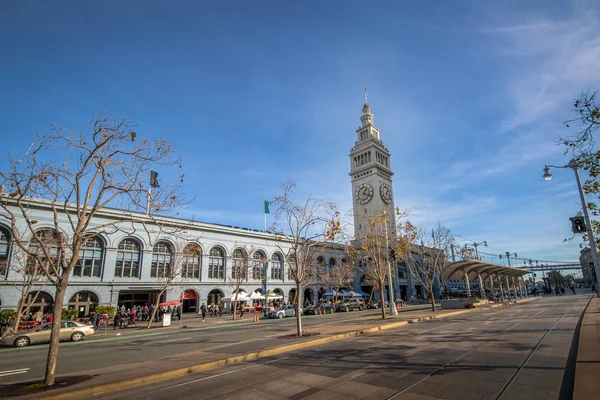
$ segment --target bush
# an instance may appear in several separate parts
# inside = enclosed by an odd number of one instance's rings
[[[78,314],[78,310],[74,309],[63,309],[61,313],[61,319],[64,320],[70,320],[74,319]]]
[[[15,310],[10,309],[6,309],[1,311],[0,316],[1,320],[5,321],[6,320],[11,317],[14,319],[17,315],[17,311]]]
[[[94,311],[99,314],[101,315],[105,315],[106,314],[109,316],[111,316],[115,314],[115,307],[111,306],[96,306]]]

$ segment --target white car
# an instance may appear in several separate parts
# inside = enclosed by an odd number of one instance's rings
[[[286,305],[288,306],[283,306],[276,310],[268,312],[268,318],[281,318],[279,319],[286,317],[294,317],[296,314],[294,305]]]
[[[24,347],[30,344],[45,343],[49,342],[52,327],[52,323],[48,323],[32,329],[24,331],[20,331],[6,335],[0,340],[0,344],[4,346],[9,346]],[[78,341],[84,338],[95,334],[94,325],[71,321],[61,321],[60,338],[61,341]]]

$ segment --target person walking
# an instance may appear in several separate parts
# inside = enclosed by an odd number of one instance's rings
[[[207,310],[206,305],[203,303],[202,302],[201,308],[202,322],[206,322],[205,321]]]
[[[243,305],[240,305],[240,319],[242,319],[244,314],[245,308]]]

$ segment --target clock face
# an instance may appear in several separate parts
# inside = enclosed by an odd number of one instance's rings
[[[356,201],[360,204],[365,204],[367,203],[372,199],[373,195],[373,187],[367,184],[361,184],[356,191]]]
[[[387,184],[382,184],[380,187],[380,194],[383,201],[387,204],[391,203],[392,196],[392,192],[390,188]]]

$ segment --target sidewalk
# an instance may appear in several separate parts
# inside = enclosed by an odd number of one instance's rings
[[[501,305],[496,303],[494,306],[463,310],[437,311],[434,315],[431,311],[406,309],[397,316],[382,320],[372,314],[346,323],[312,327],[307,329],[307,333],[320,332],[316,335],[299,337],[293,336],[295,329],[282,332],[276,336],[266,337],[228,344],[207,350],[194,351],[145,362],[116,365],[111,368],[83,371],[79,374],[89,377],[86,381],[68,387],[25,396],[24,399],[85,399],[105,392],[117,390],[125,386],[129,388],[136,386],[174,378],[223,366],[272,356],[351,337],[395,328],[428,319],[441,318],[489,309]],[[519,303],[534,300],[530,298],[519,301]]]
[[[573,397],[574,400],[600,399],[600,302],[598,297],[593,297],[588,306],[583,317],[580,330],[575,375],[575,383]]]
[[[94,337],[99,338],[121,336],[143,335],[145,334],[171,330],[178,330],[185,326],[186,328],[209,327],[225,324],[250,324],[255,314],[259,315],[260,320],[265,319],[261,311],[256,313],[245,313],[243,319],[240,319],[238,314],[237,320],[233,320],[231,314],[224,314],[220,317],[213,317],[207,316],[204,323],[202,321],[201,314],[191,313],[184,314],[181,323],[177,320],[171,321],[171,325],[167,327],[162,327],[160,322],[153,322],[151,329],[146,329],[147,321],[138,321],[135,327],[119,329],[113,329],[113,325],[108,325],[106,330],[97,330]],[[417,305],[409,305],[398,309],[399,313],[411,312],[419,310],[430,310],[431,304],[419,304]],[[302,318],[314,318],[320,316],[309,315]],[[438,309],[442,306],[436,304]]]

